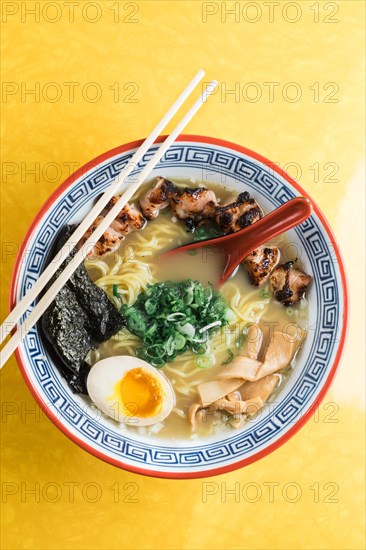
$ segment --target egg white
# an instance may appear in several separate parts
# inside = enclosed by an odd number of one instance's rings
[[[130,356],[116,356],[104,359],[94,364],[89,373],[87,380],[87,387],[88,393],[93,402],[101,411],[115,420],[133,426],[146,426],[155,424],[164,420],[171,412],[175,404],[175,393],[169,381],[164,374],[148,363],[138,358]],[[137,409],[135,414],[133,403],[123,403],[121,397],[115,395],[115,386],[120,382],[127,372],[136,368],[140,368],[151,375],[162,385],[165,394],[162,399],[162,406],[160,412],[154,416],[146,417],[139,417]]]

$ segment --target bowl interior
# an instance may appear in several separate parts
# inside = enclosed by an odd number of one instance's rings
[[[18,350],[18,359],[23,373],[33,393],[59,427],[76,442],[103,459],[131,470],[166,477],[191,477],[224,471],[255,460],[288,438],[302,423],[326,388],[334,374],[344,336],[345,294],[343,273],[339,258],[334,253],[335,244],[331,233],[320,212],[314,212],[308,220],[287,234],[305,268],[314,280],[309,293],[309,331],[295,370],[274,401],[239,432],[214,436],[199,441],[151,439],[130,431],[121,431],[114,422],[103,417],[95,407],[91,407],[88,400],[72,393],[47,354],[38,327],[33,328]],[[182,178],[225,185],[238,191],[248,190],[267,212],[292,198],[305,193],[288,176],[280,173],[264,159],[243,148],[215,140],[183,136],[166,154],[150,177],[161,175],[170,179]],[[127,145],[102,156],[93,168],[79,171],[61,187],[37,217],[25,243],[25,250],[18,260],[13,279],[13,300],[19,300],[31,286],[45,267],[50,249],[60,228],[66,224],[80,221],[90,208],[94,200],[112,181],[129,160],[137,147]],[[146,164],[155,151],[155,146],[144,158],[141,165]]]

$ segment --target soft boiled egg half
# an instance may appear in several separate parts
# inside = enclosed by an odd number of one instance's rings
[[[175,396],[174,391],[168,379],[158,370],[143,360],[130,356],[116,356],[104,359],[94,364],[89,373],[87,380],[87,390],[92,401],[107,415],[120,422],[137,426],[147,426],[163,421],[170,413],[175,403]]]

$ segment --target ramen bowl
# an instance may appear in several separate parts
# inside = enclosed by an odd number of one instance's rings
[[[329,388],[340,361],[345,340],[348,315],[348,299],[344,265],[334,236],[323,214],[312,200],[315,210],[306,221],[289,232],[288,237],[313,281],[307,296],[309,307],[308,333],[294,372],[276,396],[275,401],[268,404],[240,430],[194,439],[155,439],[136,432],[120,430],[112,420],[100,415],[84,396],[73,394],[49,355],[45,346],[39,325],[34,326],[15,353],[23,376],[35,399],[56,426],[75,443],[95,456],[116,466],[134,472],[157,477],[184,479],[221,474],[252,463],[278,448],[297,432],[311,416]],[[222,140],[200,136],[182,135],[168,151],[150,176],[160,175],[170,179],[189,179],[226,186],[239,192],[247,190],[267,212],[295,197],[308,195],[294,180],[277,166],[260,155],[241,146]],[[15,264],[10,293],[11,308],[30,289],[46,265],[57,234],[64,225],[79,222],[91,207],[96,198],[115,178],[143,141],[137,141],[118,147],[98,157],[76,172],[55,191],[38,213],[25,238]],[[157,149],[157,144],[144,157],[139,166],[145,165]]]

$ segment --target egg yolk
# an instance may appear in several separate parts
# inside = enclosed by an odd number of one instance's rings
[[[124,404],[131,412],[135,416],[146,418],[157,415],[161,411],[165,394],[164,389],[159,380],[150,373],[141,368],[135,368],[128,371],[119,383],[119,393]]]

